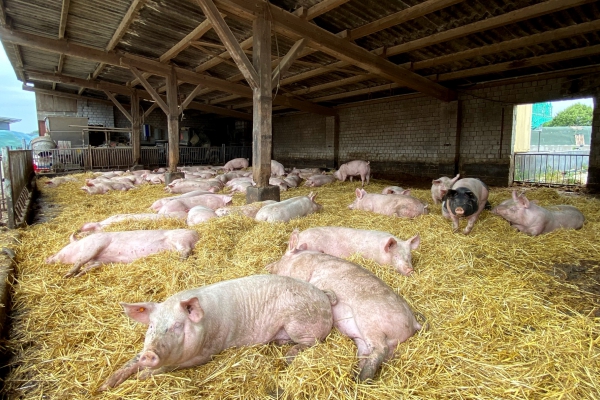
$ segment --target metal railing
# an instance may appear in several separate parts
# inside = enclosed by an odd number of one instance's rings
[[[580,153],[571,152],[567,153],[516,153],[514,156],[514,171],[513,182],[556,185],[577,186],[585,185],[587,180],[589,161],[589,154],[585,153]]]
[[[102,169],[127,169],[133,165],[132,147],[85,147],[81,148],[53,149],[32,151],[32,158],[35,172],[50,173]],[[240,157],[252,159],[252,148],[248,146],[223,146],[216,147],[179,147],[179,165],[214,165],[223,164],[231,159]],[[141,164],[149,168],[168,165],[168,146],[162,147],[142,147],[140,155],[141,159]]]

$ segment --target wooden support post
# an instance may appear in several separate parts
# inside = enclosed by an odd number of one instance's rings
[[[271,172],[272,132],[272,91],[271,68],[271,21],[267,19],[267,8],[262,6],[253,24],[254,41],[253,50],[253,65],[258,74],[259,82],[259,87],[253,90],[253,178],[259,188],[268,186]]]
[[[139,98],[138,94],[136,90],[132,90],[130,101],[131,105],[130,112],[132,118],[131,121],[132,126],[131,137],[131,141],[133,160],[133,169],[140,165],[141,161],[141,150],[140,146],[141,136],[141,120]]]
[[[177,90],[177,76],[174,68],[171,68],[171,72],[167,76],[167,106],[169,111],[167,115],[168,123],[168,153],[169,158],[168,169],[169,173],[173,174],[177,172],[177,167],[179,160],[179,116]]]

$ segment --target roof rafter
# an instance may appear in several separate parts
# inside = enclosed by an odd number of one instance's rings
[[[65,34],[67,21],[68,17],[70,2],[70,0],[62,0],[62,4],[60,18],[59,27],[58,38],[61,39],[65,38]]]

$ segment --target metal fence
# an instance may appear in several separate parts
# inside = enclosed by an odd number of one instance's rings
[[[82,148],[52,149],[32,152],[33,164],[36,172],[43,172],[50,173],[102,169],[127,169],[133,165],[132,147],[110,147],[104,148],[88,147]],[[231,159],[240,157],[252,159],[252,148],[248,146],[221,146],[217,147],[179,147],[179,165],[194,165],[223,164]],[[168,165],[168,146],[162,147],[141,147],[141,164],[149,168],[159,167]]]
[[[2,148],[2,186],[3,202],[6,206],[6,219],[9,228],[13,229],[22,226],[26,221],[27,212],[32,198],[33,188],[32,181],[34,175],[32,153],[30,150],[10,150],[7,148]]]
[[[514,170],[513,181],[517,182],[542,184],[576,186],[585,185],[587,180],[589,161],[589,154],[579,152],[570,152],[568,153],[518,153],[514,155]]]

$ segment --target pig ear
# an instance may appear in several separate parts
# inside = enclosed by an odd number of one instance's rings
[[[512,198],[514,201],[518,201],[518,199],[517,195],[516,190],[513,190],[512,193]]]
[[[296,227],[292,233],[289,240],[288,245],[288,251],[291,251],[295,249],[298,244],[299,240],[299,231]]]
[[[143,303],[120,303],[123,308],[126,315],[130,318],[138,322],[147,325],[150,323],[149,316],[154,310],[156,306],[156,303],[150,302]]]
[[[437,185],[441,184],[442,183],[441,180],[437,179],[435,180],[434,181],[433,179],[432,184]]]
[[[314,201],[315,197],[316,199],[317,193],[310,192],[308,196],[311,201]]]
[[[404,195],[408,195],[406,196],[410,195],[411,191],[412,190],[405,189],[407,190],[403,190],[400,194]]]
[[[449,190],[448,190],[446,195],[451,198],[455,196],[456,196],[457,192],[456,190],[451,189]]]
[[[389,253],[396,245],[397,247],[397,241],[392,237],[391,237],[387,239],[384,246],[384,252]]]
[[[360,189],[361,188],[357,188],[355,191],[356,197],[359,199],[363,198],[362,197],[362,193]]]
[[[407,240],[407,242],[410,246],[411,251],[412,250],[416,250],[420,244],[420,238],[419,234],[418,234]]]
[[[529,208],[530,204],[530,202],[524,194],[523,194],[519,196],[519,200],[522,205],[526,208]]]
[[[192,298],[180,302],[180,304],[183,309],[188,315],[188,317],[192,322],[197,323],[202,319],[204,315],[204,311],[200,305],[197,297],[192,297]]]

